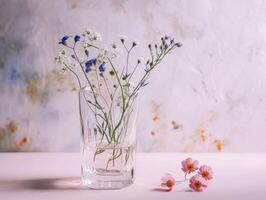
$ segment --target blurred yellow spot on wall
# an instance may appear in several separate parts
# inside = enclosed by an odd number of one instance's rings
[[[20,140],[19,145],[20,146],[22,146],[26,144],[27,142],[28,144],[28,140],[27,137],[24,137]]]
[[[182,129],[183,127],[183,125],[182,124],[178,124],[175,120],[172,120],[171,123],[173,127],[173,129]]]
[[[150,134],[151,136],[155,136],[156,133],[153,131],[151,131]]]
[[[44,100],[44,96],[40,90],[41,80],[40,76],[37,74],[36,73],[28,83],[26,87],[26,93],[33,104],[34,104],[42,100],[43,98]]]
[[[221,140],[216,139],[216,140],[213,141],[213,145],[214,144],[217,151],[221,151],[223,147],[223,144]]]
[[[0,127],[0,139],[1,139],[7,135],[7,134],[11,134],[15,133],[18,129],[18,125],[17,122],[10,120],[12,121],[10,121],[4,125]]]
[[[161,118],[157,115],[154,115],[152,119],[154,121],[156,121],[160,119]]]
[[[66,90],[72,90],[72,91],[76,90],[76,85],[74,81],[73,82],[73,77],[69,76],[66,74],[54,70],[41,77],[40,75],[36,73],[28,80],[27,79],[27,84],[25,90],[25,92],[32,104],[41,103],[47,101],[52,95],[55,91]]]
[[[17,123],[11,120],[6,126],[7,131],[11,133],[15,133],[17,131],[18,127]]]
[[[200,138],[202,142],[205,142],[207,138],[207,135],[205,130],[201,128],[200,128],[198,132]]]

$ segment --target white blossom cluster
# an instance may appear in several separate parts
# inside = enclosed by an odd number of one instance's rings
[[[92,31],[93,30],[89,30],[84,32],[83,31],[82,37],[83,35],[83,45],[84,49],[87,49],[88,51],[88,47],[89,48],[95,43],[93,42],[100,41],[102,40],[102,37],[100,33]]]
[[[55,57],[55,62],[59,64],[62,68],[64,70],[68,69],[67,68],[67,67],[72,68],[74,68],[76,64],[76,61],[72,58],[68,56],[64,50],[63,50],[59,52],[57,57]]]

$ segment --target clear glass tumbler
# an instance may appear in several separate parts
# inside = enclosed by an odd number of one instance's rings
[[[82,160],[81,169],[81,173],[82,184],[94,189],[119,189],[130,185],[133,183],[135,174],[135,159],[136,137],[136,124],[138,108],[136,99],[135,99],[127,104],[122,100],[121,95],[115,95],[118,96],[105,106],[100,106],[97,102],[93,101],[93,93],[89,87],[83,87],[79,93],[79,104],[81,124],[81,134],[82,138],[81,147]]]

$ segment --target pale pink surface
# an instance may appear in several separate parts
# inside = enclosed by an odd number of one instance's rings
[[[189,179],[189,186],[192,190],[197,192],[201,192],[205,189],[207,188],[208,184],[208,183],[201,175],[197,174],[195,175]]]
[[[173,187],[174,186],[176,181],[173,176],[169,173],[166,173],[161,179],[161,187],[166,190],[169,191],[171,191]]]
[[[181,162],[182,166],[182,170],[186,173],[188,174],[193,172],[197,170],[198,168],[198,161],[196,160],[191,159],[193,158],[188,158],[186,159]]]
[[[199,174],[206,180],[211,180],[213,178],[213,174],[212,169],[210,166],[204,165],[200,167],[199,170],[198,174]]]
[[[119,190],[114,190],[102,191],[85,189],[80,186],[80,153],[0,153],[0,200],[94,200],[165,200],[250,200],[265,200],[266,176],[266,154],[189,154],[167,153],[154,153],[148,154],[142,153],[138,153],[136,162],[137,166],[136,173],[136,181],[132,186]],[[215,174],[215,179],[211,180],[206,191],[199,193],[189,192],[188,183],[177,183],[171,192],[162,192],[158,191],[160,177],[167,171],[173,175],[178,180],[183,180],[183,173],[176,173],[179,169],[177,164],[187,157],[197,158],[202,163],[207,163],[212,167]]]

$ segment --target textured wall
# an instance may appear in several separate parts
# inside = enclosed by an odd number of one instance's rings
[[[142,43],[137,54],[145,54],[144,45],[157,40],[166,33],[173,36],[183,43],[183,47],[169,56],[151,78],[151,84],[144,90],[140,103],[141,111],[138,126],[138,147],[140,151],[212,152],[266,152],[266,48],[266,2],[262,0],[223,0],[184,0],[169,1],[149,0],[92,0],[88,1],[70,0],[34,0],[0,0],[0,151],[79,151],[79,123],[77,102],[76,83],[71,75],[60,72],[59,68],[54,64],[53,59],[58,49],[58,38],[65,34],[75,34],[89,28],[101,32],[106,42],[117,39],[117,35],[123,34]]]

